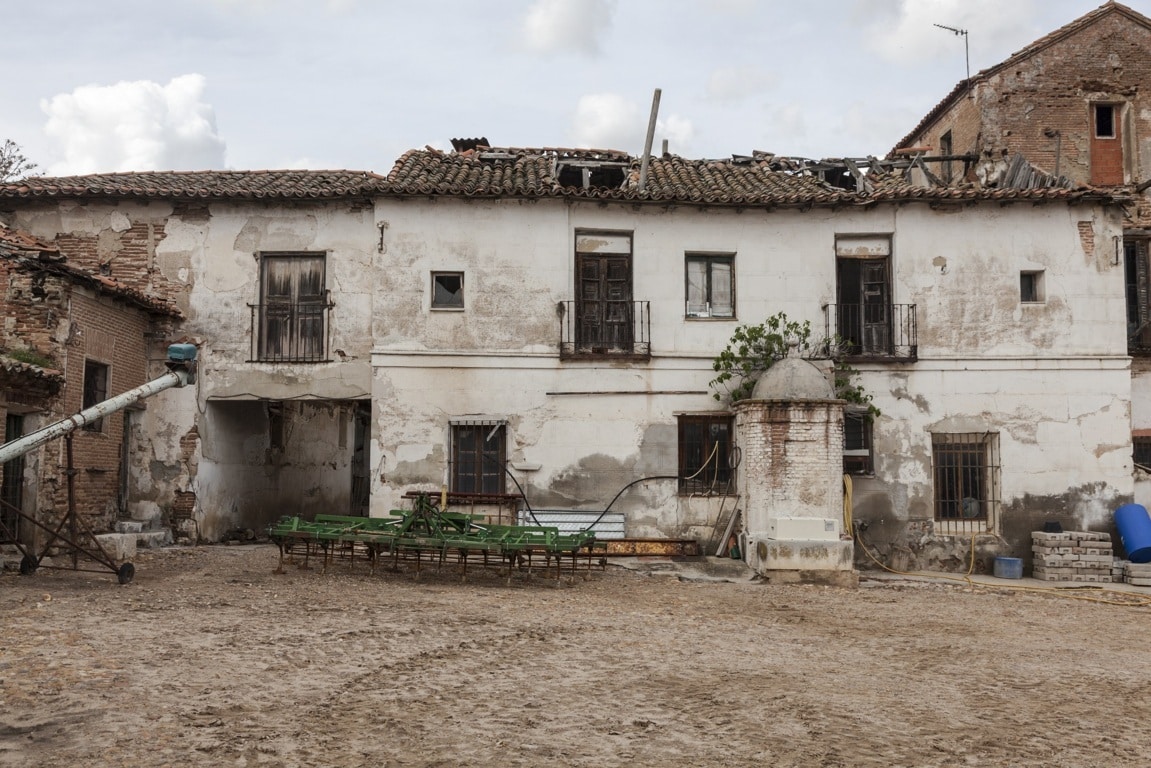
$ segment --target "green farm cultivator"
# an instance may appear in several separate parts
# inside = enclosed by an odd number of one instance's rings
[[[427,493],[415,498],[413,510],[392,510],[392,516],[384,518],[326,515],[317,515],[314,521],[305,521],[298,517],[285,517],[269,528],[269,536],[281,550],[279,572],[283,572],[284,560],[302,554],[301,568],[309,568],[314,558],[326,569],[336,558],[367,561],[373,572],[383,563],[398,571],[402,563],[413,564],[417,575],[425,565],[441,568],[446,564],[459,567],[465,579],[470,562],[484,567],[505,569],[508,577],[517,569],[530,571],[538,563],[547,574],[554,567],[557,580],[567,567],[573,575],[580,568],[605,567],[604,542],[597,542],[592,531],[562,535],[556,527],[489,524],[483,520],[485,516],[452,512],[436,504]]]

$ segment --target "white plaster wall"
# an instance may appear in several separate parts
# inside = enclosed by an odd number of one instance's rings
[[[1000,431],[1004,508],[1023,509],[1033,496],[1047,509],[1068,507],[1085,522],[1100,523],[1111,500],[1130,495],[1130,399],[1122,267],[1113,261],[1113,237],[1120,233],[1119,217],[1095,208],[1050,205],[876,206],[864,210],[761,211],[515,202],[380,200],[377,217],[388,222],[388,248],[375,301],[373,513],[385,512],[411,484],[439,485],[447,468],[448,418],[471,413],[509,418],[509,459],[541,465],[523,477],[530,496],[574,507],[603,505],[625,482],[650,474],[675,474],[676,414],[721,409],[710,396],[711,362],[739,323],[757,323],[780,310],[824,332],[823,305],[835,301],[835,234],[892,234],[893,302],[918,306],[919,362],[863,366],[863,380],[884,414],[876,430],[882,449],[872,486],[884,501],[880,506],[902,521],[931,516],[930,430],[949,418],[981,418]],[[556,303],[574,298],[574,232],[582,228],[633,232],[634,299],[651,301],[652,359],[648,362],[560,362]],[[684,252],[735,252],[737,320],[699,321],[684,319]],[[646,483],[620,501],[640,536],[706,525],[710,512],[676,497],[674,481]],[[448,313],[429,310],[431,270],[464,270],[466,310]],[[1044,270],[1045,302],[1023,306],[1019,300],[1019,272]]]

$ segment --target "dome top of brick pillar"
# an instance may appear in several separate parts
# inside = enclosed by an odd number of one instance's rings
[[[808,360],[796,357],[787,357],[773,364],[759,379],[752,392],[752,399],[763,400],[832,400],[836,399],[832,385],[824,371]]]

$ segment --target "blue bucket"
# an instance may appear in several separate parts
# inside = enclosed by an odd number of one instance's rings
[[[993,565],[993,574],[996,578],[1013,579],[1021,579],[1023,574],[1023,566],[1022,559],[1010,557],[995,557]]]
[[[1151,516],[1143,505],[1136,504],[1127,504],[1118,508],[1113,515],[1124,548],[1130,561],[1134,563],[1146,563],[1151,562]]]

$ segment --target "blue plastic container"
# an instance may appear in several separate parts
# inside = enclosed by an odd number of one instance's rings
[[[1130,561],[1134,563],[1146,563],[1151,562],[1151,516],[1143,505],[1135,504],[1127,504],[1120,507],[1115,511],[1114,518],[1124,548]]]
[[[1011,579],[1021,579],[1023,574],[1023,562],[1021,558],[1003,557],[995,557],[993,565],[993,575],[998,578]]]

